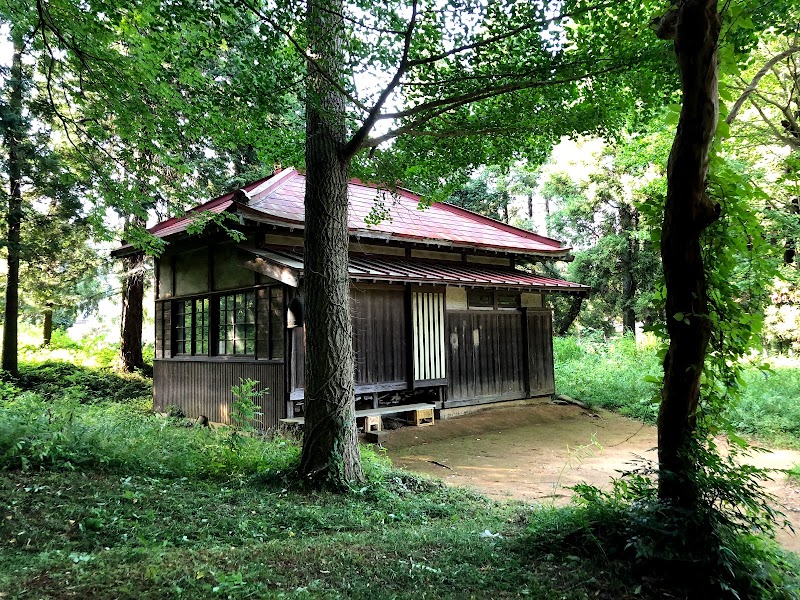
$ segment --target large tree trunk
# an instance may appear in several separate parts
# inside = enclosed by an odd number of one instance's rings
[[[626,246],[621,260],[622,268],[623,326],[623,334],[635,334],[636,321],[635,306],[635,297],[637,289],[636,280],[634,276],[634,267],[638,258],[638,246],[634,234],[636,227],[636,218],[635,209],[623,202],[619,208],[620,220],[620,227],[626,240]]]
[[[123,370],[129,372],[143,368],[142,341],[145,259],[144,253],[140,252],[123,258],[124,279],[123,283],[122,296],[121,339],[120,348]]]
[[[19,279],[21,248],[21,225],[23,213],[22,208],[22,139],[23,135],[22,122],[23,117],[22,110],[22,63],[23,41],[22,31],[12,26],[13,53],[9,84],[10,88],[7,118],[9,122],[5,136],[5,142],[8,154],[9,194],[7,216],[7,276],[3,331],[2,370],[14,376],[18,376],[18,348]]]
[[[304,282],[306,301],[305,420],[301,473],[316,485],[338,489],[363,479],[354,413],[354,367],[348,269],[348,206],[347,191],[350,159],[344,155],[346,137],[344,100],[340,92],[310,62],[307,105],[306,176],[304,252]],[[343,70],[343,4],[341,0],[311,0],[308,5],[307,34],[310,55],[315,57],[330,76],[338,79]]]
[[[698,497],[693,477],[696,467],[691,458],[700,392],[700,380],[711,330],[708,314],[707,287],[700,243],[700,235],[719,215],[720,207],[705,194],[710,149],[718,121],[717,47],[720,25],[716,0],[686,0],[679,6],[674,36],[683,94],[682,109],[668,164],[668,184],[661,244],[661,252],[667,292],[666,315],[670,344],[664,363],[664,380],[658,422],[659,498],[681,506],[691,506]]]
[[[52,338],[53,324],[53,311],[52,304],[48,304],[44,310],[43,333],[43,346],[49,346],[51,342]]]
[[[568,331],[579,315],[581,310],[584,297],[579,295],[577,295],[572,298],[569,308],[559,321],[557,329],[557,336],[563,336],[567,335]]]

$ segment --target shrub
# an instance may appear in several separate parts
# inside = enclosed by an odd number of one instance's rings
[[[592,339],[580,340],[574,337],[554,338],[555,378],[558,392],[572,396],[594,406],[617,411],[624,415],[653,423],[657,416],[657,406],[651,401],[655,391],[653,385],[645,381],[645,377],[659,375],[660,368],[655,349],[655,343],[647,339],[639,344],[630,335],[607,342]]]
[[[658,500],[655,473],[647,466],[625,474],[607,492],[583,483],[575,487],[576,494],[570,507],[534,513],[530,522],[528,543],[531,550],[561,551],[596,560],[599,555],[609,562],[618,561],[636,572],[646,573],[652,592],[664,591],[669,597],[760,598],[796,598],[800,590],[797,557],[781,550],[772,538],[774,518],[782,516],[772,508],[772,499],[759,485],[766,473],[752,467],[742,468],[733,454],[723,458],[710,446],[699,450],[696,460],[700,466],[695,481],[700,491],[699,500],[688,508],[673,506]]]
[[[205,478],[220,478],[256,476],[265,477],[283,476],[293,470],[299,456],[299,446],[288,440],[269,441],[256,437],[241,437],[235,448],[231,448],[226,431],[203,428],[188,428],[176,426],[172,420],[149,413],[146,408],[132,404],[99,403],[92,405],[81,405],[74,399],[62,399],[57,402],[48,402],[32,392],[24,392],[14,399],[0,404],[0,468],[111,469],[124,473]]]
[[[144,397],[150,397],[152,393],[152,381],[139,374],[127,374],[116,372],[109,368],[92,368],[59,361],[49,361],[36,364],[20,364],[19,378],[17,384],[21,389],[34,392],[45,400],[56,400],[66,397],[75,399],[81,403],[103,402],[108,401],[124,403],[138,402]]]

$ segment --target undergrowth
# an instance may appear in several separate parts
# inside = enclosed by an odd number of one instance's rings
[[[0,579],[0,588],[8,598],[75,597],[155,598],[174,597],[292,597],[415,598],[530,597],[539,598],[798,597],[797,559],[784,553],[759,532],[773,515],[747,472],[732,473],[725,459],[704,460],[704,489],[711,491],[701,510],[685,513],[657,504],[651,473],[620,479],[609,493],[579,485],[577,502],[566,509],[494,502],[477,494],[393,468],[384,454],[367,447],[361,449],[366,480],[343,494],[318,493],[304,487],[296,473],[301,448],[296,440],[231,428],[188,427],[185,420],[152,414],[147,378],[120,379],[111,371],[45,363],[25,366],[18,382],[0,382]],[[609,403],[648,419],[650,385],[636,378],[656,363],[654,349],[625,342],[591,350],[574,340],[556,340],[557,368],[579,370],[584,392],[560,389],[599,406],[604,393]],[[590,372],[606,379],[592,388]],[[243,421],[249,421],[249,404],[242,409]],[[738,519],[730,507],[745,511]],[[711,532],[699,539],[692,531]]]
[[[658,500],[655,472],[645,467],[624,474],[613,482],[609,491],[586,484],[576,486],[572,505],[561,509],[553,508],[532,513],[528,528],[530,551],[535,554],[547,548],[556,553],[570,553],[578,561],[602,558],[599,562],[611,565],[625,563],[628,571],[639,576],[652,593],[666,597],[701,598],[775,598],[795,599],[800,597],[800,557],[781,549],[772,537],[776,521],[783,519],[773,508],[774,499],[760,487],[760,481],[764,474],[757,469],[743,470],[733,454],[722,459],[715,450],[705,449],[699,458],[698,478],[701,494],[691,507],[683,508]]]
[[[81,403],[113,402],[138,404],[150,400],[152,396],[152,380],[139,373],[125,374],[108,367],[102,368],[81,366],[61,361],[22,363],[19,368],[19,377],[13,383],[22,390],[37,393],[43,400],[66,399],[75,400]]]
[[[657,419],[656,387],[645,379],[661,375],[661,364],[657,356],[657,343],[646,337],[637,343],[632,337],[621,337],[607,341],[590,338],[580,340],[574,337],[554,338],[555,376],[558,391],[597,407],[613,410],[621,414],[653,424]],[[761,442],[800,448],[800,364],[781,360],[780,365],[764,371],[753,364],[744,370],[742,397],[726,410],[725,416],[737,432],[756,438]]]

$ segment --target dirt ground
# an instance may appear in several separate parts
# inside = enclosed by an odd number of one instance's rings
[[[450,484],[470,487],[497,499],[517,499],[532,502],[566,504],[571,494],[570,487],[581,481],[608,489],[610,479],[643,459],[655,461],[657,437],[655,428],[606,411],[585,410],[573,405],[556,405],[545,401],[528,406],[489,409],[436,423],[433,427],[408,427],[393,431],[384,445],[394,464],[412,471],[435,475]],[[783,511],[800,535],[800,487],[788,481],[782,473],[776,473],[774,480],[765,482],[765,487],[781,501]],[[775,450],[768,453],[754,455],[749,461],[761,467],[780,469],[800,464],[800,451]],[[777,538],[786,549],[800,552],[800,537],[782,529]]]

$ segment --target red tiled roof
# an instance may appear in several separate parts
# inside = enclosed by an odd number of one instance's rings
[[[452,261],[436,261],[417,259],[407,259],[382,255],[367,255],[351,253],[349,257],[348,271],[352,281],[373,282],[395,282],[429,284],[433,283],[466,286],[496,287],[572,293],[587,293],[591,288],[572,282],[544,277],[509,267]],[[246,251],[262,259],[296,272],[295,279],[299,279],[303,271],[303,257],[301,253],[284,248],[272,247],[267,249],[241,248]]]
[[[161,222],[150,228],[149,232],[159,237],[166,237],[173,234],[185,231],[192,222],[194,215],[198,214],[203,211],[211,211],[217,213],[222,213],[233,205],[235,192],[232,192],[219,197],[186,211],[184,215],[178,217],[174,217]],[[273,177],[267,177],[247,185],[243,189],[248,192],[256,188]]]
[[[467,210],[444,203],[433,203],[429,208],[419,210],[420,197],[402,188],[393,192],[353,179],[349,185],[349,226],[351,235],[433,243],[440,245],[481,248],[530,254],[564,256],[570,250],[558,241],[502,223]],[[305,175],[294,169],[287,169],[243,188],[249,200],[246,205],[240,204],[234,194],[228,194],[192,209],[184,216],[170,219],[151,228],[150,232],[160,237],[165,237],[185,230],[191,222],[193,213],[204,210],[218,212],[233,209],[280,224],[291,224],[302,229],[304,218]],[[389,217],[376,225],[366,225],[365,220],[377,207],[387,210]]]

